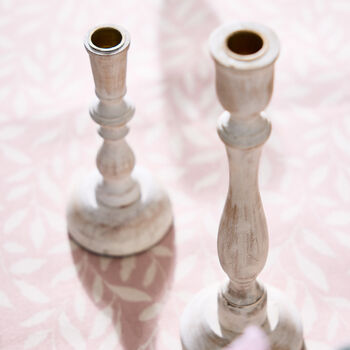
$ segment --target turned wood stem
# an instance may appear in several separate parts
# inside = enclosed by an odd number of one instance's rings
[[[140,198],[140,192],[139,185],[130,177],[135,164],[135,158],[133,152],[125,140],[128,130],[127,123],[132,117],[134,113],[134,106],[125,98],[126,90],[126,75],[127,53],[130,41],[128,32],[120,27],[103,27],[92,29],[85,41],[85,46],[90,57],[91,66],[94,78],[96,95],[98,99],[90,109],[90,114],[93,120],[100,125],[99,132],[104,141],[98,152],[96,161],[97,167],[103,178],[96,188],[96,199],[100,204],[112,207],[123,207],[131,204]]]
[[[274,63],[279,53],[279,41],[272,30],[260,24],[236,22],[221,26],[214,31],[210,38],[210,51],[215,62],[216,74],[216,87],[218,98],[225,110],[218,120],[218,133],[226,148],[229,166],[229,185],[227,197],[218,232],[218,254],[221,265],[229,280],[220,289],[208,287],[196,295],[186,308],[181,319],[180,333],[183,350],[221,350],[229,348],[232,341],[238,338],[249,324],[254,324],[262,328],[268,337],[271,350],[301,350],[305,348],[301,323],[291,301],[271,286],[266,287],[256,279],[265,265],[268,251],[268,232],[258,185],[258,171],[262,148],[271,133],[271,125],[262,112],[268,104],[272,94],[273,86]]]
[[[211,53],[214,59],[216,68],[216,86],[218,98],[225,110],[218,122],[218,133],[226,148],[229,166],[229,187],[227,197],[218,232],[218,253],[221,266],[230,279],[218,295],[218,310],[219,322],[223,328],[239,333],[250,323],[262,325],[266,319],[266,290],[256,279],[266,263],[268,248],[268,234],[265,216],[258,187],[258,172],[262,147],[270,135],[271,125],[262,112],[268,104],[272,94],[274,63],[278,54],[278,41],[274,33],[266,27],[247,23],[243,25],[224,26],[215,31],[210,40]]]
[[[254,289],[254,282],[264,265],[267,257],[268,243],[268,236],[266,222],[260,197],[257,177],[261,147],[249,150],[243,150],[237,149],[227,146],[227,152],[229,161],[230,177],[229,189],[227,198],[219,229],[218,242],[219,259],[222,267],[229,277],[231,281],[232,288],[241,293],[249,293],[251,289]]]

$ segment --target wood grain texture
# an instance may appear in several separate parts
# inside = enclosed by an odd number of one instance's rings
[[[130,42],[129,33],[121,27],[102,27],[93,29],[88,35],[85,42],[85,47],[89,55],[94,80],[97,99],[90,108],[90,115],[95,122],[100,125],[99,132],[104,141],[98,152],[96,162],[99,174],[93,174],[83,179],[78,188],[74,191],[68,207],[67,216],[69,233],[80,244],[87,249],[96,253],[114,256],[128,255],[142,251],[150,247],[160,240],[168,230],[172,221],[172,212],[170,202],[166,193],[146,170],[135,168],[135,158],[132,150],[125,139],[129,130],[126,124],[132,117],[135,111],[133,104],[125,97],[126,89],[126,73],[127,53]]]
[[[275,292],[268,293],[265,287],[256,280],[265,264],[268,252],[268,231],[258,185],[258,171],[262,147],[270,135],[271,127],[263,112],[270,100],[273,88],[274,63],[279,53],[279,42],[273,31],[262,25],[251,23],[235,23],[220,27],[211,35],[210,46],[211,54],[215,62],[216,72],[216,89],[219,101],[226,110],[219,119],[217,128],[219,136],[225,145],[229,164],[229,187],[227,197],[218,232],[218,253],[221,266],[229,278],[229,282],[214,292],[205,291],[195,299],[187,308],[182,319],[181,334],[184,349],[189,350],[221,349],[236,337],[250,324],[261,326],[268,334],[273,350],[300,350],[303,346],[302,328],[294,309]],[[211,312],[200,313],[204,305],[212,305]],[[270,310],[266,311],[269,303]],[[231,46],[232,41],[237,43]]]

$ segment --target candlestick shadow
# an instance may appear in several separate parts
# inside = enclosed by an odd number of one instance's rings
[[[166,294],[171,288],[173,277],[175,254],[174,236],[175,230],[173,225],[166,236],[156,245],[148,251],[132,256],[121,258],[114,258],[95,255],[79,247],[71,251],[75,267],[79,266],[78,277],[88,296],[98,309],[111,319],[115,331],[124,350],[146,349],[155,347],[158,330],[158,317],[161,313]]]

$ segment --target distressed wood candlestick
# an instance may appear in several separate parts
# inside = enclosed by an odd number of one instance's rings
[[[93,29],[88,35],[84,43],[89,56],[98,100],[90,107],[90,114],[93,120],[100,125],[99,134],[103,139],[103,143],[97,155],[97,165],[98,171],[84,179],[80,185],[73,194],[68,206],[67,214],[68,230],[73,239],[90,251],[113,256],[121,256],[136,253],[147,249],[159,241],[168,230],[172,222],[172,214],[170,202],[167,195],[154,180],[149,172],[144,169],[134,167],[135,161],[133,152],[125,140],[128,131],[127,122],[132,118],[135,109],[131,102],[125,98],[126,90],[126,73],[127,53],[130,41],[128,32],[124,28],[108,26]]]
[[[210,40],[210,50],[216,66],[216,87],[219,100],[226,111],[220,116],[218,124],[218,133],[226,148],[229,164],[229,189],[218,232],[218,253],[221,266],[230,279],[222,288],[210,288],[197,295],[187,307],[181,321],[181,338],[184,350],[208,350],[221,349],[231,342],[250,324],[258,325],[268,334],[272,350],[301,350],[304,346],[301,324],[293,307],[278,291],[272,288],[265,288],[256,278],[265,265],[268,251],[268,235],[266,221],[258,187],[258,171],[261,149],[271,133],[271,125],[262,112],[268,104],[272,94],[273,86],[274,63],[279,53],[279,43],[275,33],[265,26],[251,23],[237,23],[220,27],[212,33]]]

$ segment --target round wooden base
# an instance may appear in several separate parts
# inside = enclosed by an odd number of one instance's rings
[[[241,334],[239,334],[222,329],[219,324],[218,317],[217,302],[218,288],[208,288],[197,294],[186,308],[182,316],[180,330],[183,350],[216,350],[223,349]],[[267,288],[267,319],[262,326],[269,338],[271,346],[271,350],[305,350],[301,323],[296,312],[288,300],[285,299],[280,292],[273,288]]]
[[[147,249],[154,245],[168,232],[172,222],[172,211],[169,199],[165,191],[161,188],[148,171],[135,167],[132,177],[140,184],[141,198],[131,205],[118,208],[109,207],[99,204],[96,200],[96,187],[101,181],[101,175],[97,172],[88,177],[73,193],[67,209],[67,215],[68,231],[72,238],[80,245],[90,251],[99,254],[111,256],[123,256],[138,253]]]

